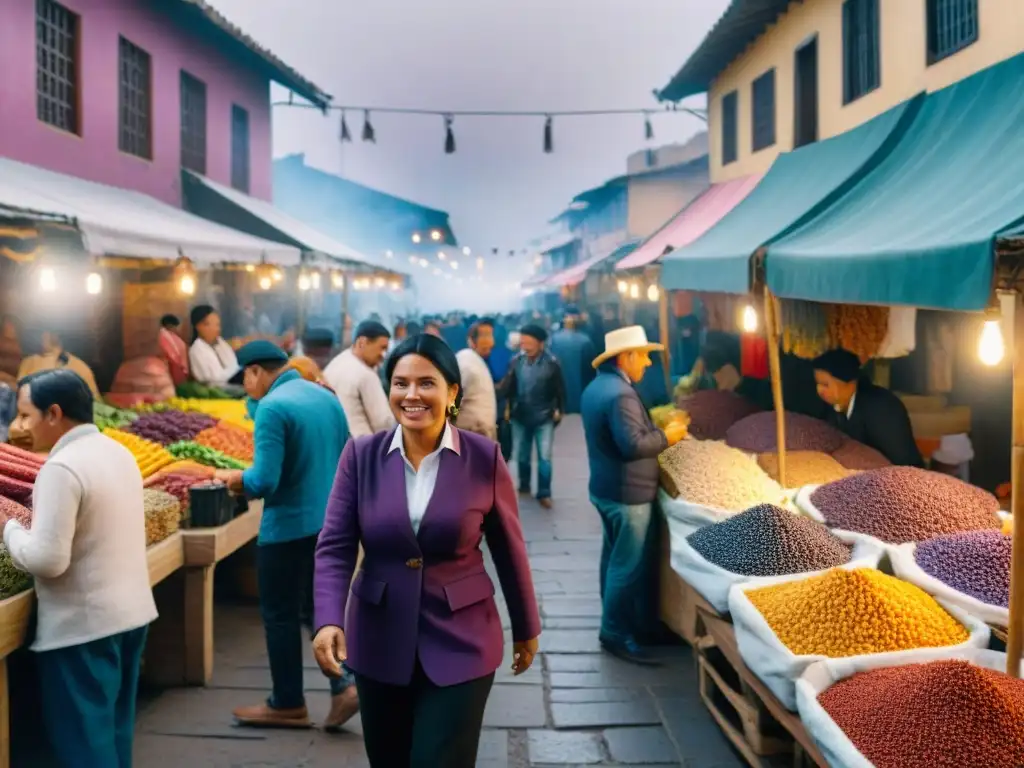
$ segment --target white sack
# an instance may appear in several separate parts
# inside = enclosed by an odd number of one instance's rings
[[[894,306],[889,308],[889,315],[887,333],[875,357],[883,359],[897,358],[907,356],[916,348],[916,327],[917,311],[916,307]]]
[[[1006,671],[1006,656],[1002,653],[978,648],[955,650],[938,648],[906,652],[906,657],[896,664],[885,657],[889,654],[813,663],[796,682],[797,708],[804,726],[831,768],[873,768],[873,764],[862,754],[818,702],[818,696],[837,682],[859,672],[900,665],[955,659],[968,661],[978,666],[1002,672]]]
[[[808,485],[799,489],[794,498],[794,502],[798,509],[809,517],[823,524],[828,525],[823,514],[816,507],[811,500],[812,495],[821,485]],[[852,544],[864,543],[876,548],[880,548],[887,552],[896,545],[867,534],[829,527],[830,531],[844,542]]]
[[[821,655],[796,655],[779,640],[765,618],[752,604],[746,594],[748,590],[795,581],[803,580],[806,576],[768,578],[758,585],[735,585],[730,591],[729,604],[740,654],[751,671],[758,676],[787,709],[796,711],[795,682],[812,663],[819,661],[830,663],[836,661]],[[963,649],[986,647],[989,641],[990,631],[987,625],[956,607],[940,601],[940,605],[969,630],[970,636],[963,644],[944,647],[947,652]],[[840,661],[855,663],[867,658],[888,659],[890,665],[902,664],[907,657],[920,650],[920,649],[847,657]],[[857,567],[849,564],[841,567],[848,570]]]
[[[663,512],[674,535],[678,535],[684,538],[698,529],[707,525],[720,522],[734,516],[739,513],[694,503],[681,498],[674,498],[668,495],[663,489],[659,488],[658,493],[658,503]]]

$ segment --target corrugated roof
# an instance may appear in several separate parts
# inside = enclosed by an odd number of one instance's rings
[[[209,30],[221,34],[227,43],[232,41],[272,73],[270,78],[324,110],[333,98],[243,31],[207,2],[203,0],[172,0],[176,7],[197,22],[206,25]]]
[[[715,78],[787,10],[790,0],[732,0],[728,7],[695,51],[671,80],[658,94],[661,100],[675,102],[689,96],[706,92]]]

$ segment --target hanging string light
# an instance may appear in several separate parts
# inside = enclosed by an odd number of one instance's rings
[[[191,296],[195,294],[196,288],[196,271],[192,262],[182,253],[174,264],[173,271],[174,278],[180,293],[186,296]]]
[[[352,138],[346,119],[345,111],[343,109],[341,113],[340,132],[341,130],[340,139],[343,143],[351,143]]]
[[[444,119],[446,135],[444,148],[445,154],[454,154],[456,150],[456,145],[453,130],[453,125],[454,117],[451,115],[445,115]]]
[[[87,275],[85,283],[86,293],[94,296],[100,294],[103,288],[103,284],[102,275],[98,272],[93,271]]]
[[[54,293],[57,289],[57,282],[56,273],[54,269],[50,267],[44,267],[38,270],[38,282],[40,291],[46,293]]]
[[[375,131],[370,119],[370,110],[364,110],[364,122],[362,132],[362,141],[372,143],[376,143]]]
[[[545,121],[543,139],[543,151],[548,154],[553,153],[553,120],[552,116],[548,115]]]

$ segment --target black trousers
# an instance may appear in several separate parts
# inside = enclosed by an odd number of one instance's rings
[[[431,683],[418,662],[409,686],[397,686],[381,683],[356,673],[355,677],[361,705],[361,716],[366,752],[372,768],[475,768],[485,706],[494,680],[493,674],[453,686],[441,687]]]

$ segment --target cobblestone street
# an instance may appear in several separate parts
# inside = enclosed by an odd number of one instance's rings
[[[686,645],[665,647],[663,668],[636,668],[601,653],[597,641],[600,605],[597,593],[597,569],[600,547],[600,525],[586,495],[587,470],[580,418],[571,416],[555,433],[554,509],[546,512],[529,500],[522,501],[522,516],[544,622],[540,655],[530,671],[516,680],[506,667],[500,670],[488,706],[478,766],[482,768],[521,768],[545,766],[685,766],[689,768],[735,768],[742,766],[700,701],[693,660]],[[259,701],[269,689],[263,635],[255,606],[217,606],[217,655],[214,681],[208,688],[167,691],[142,707],[137,723],[136,764],[139,768],[220,768],[269,766],[366,767],[357,718],[342,736],[330,736],[318,731],[288,732],[250,731],[232,727],[231,709]],[[309,655],[307,659],[307,699],[315,719],[321,719],[327,711],[327,685]]]

